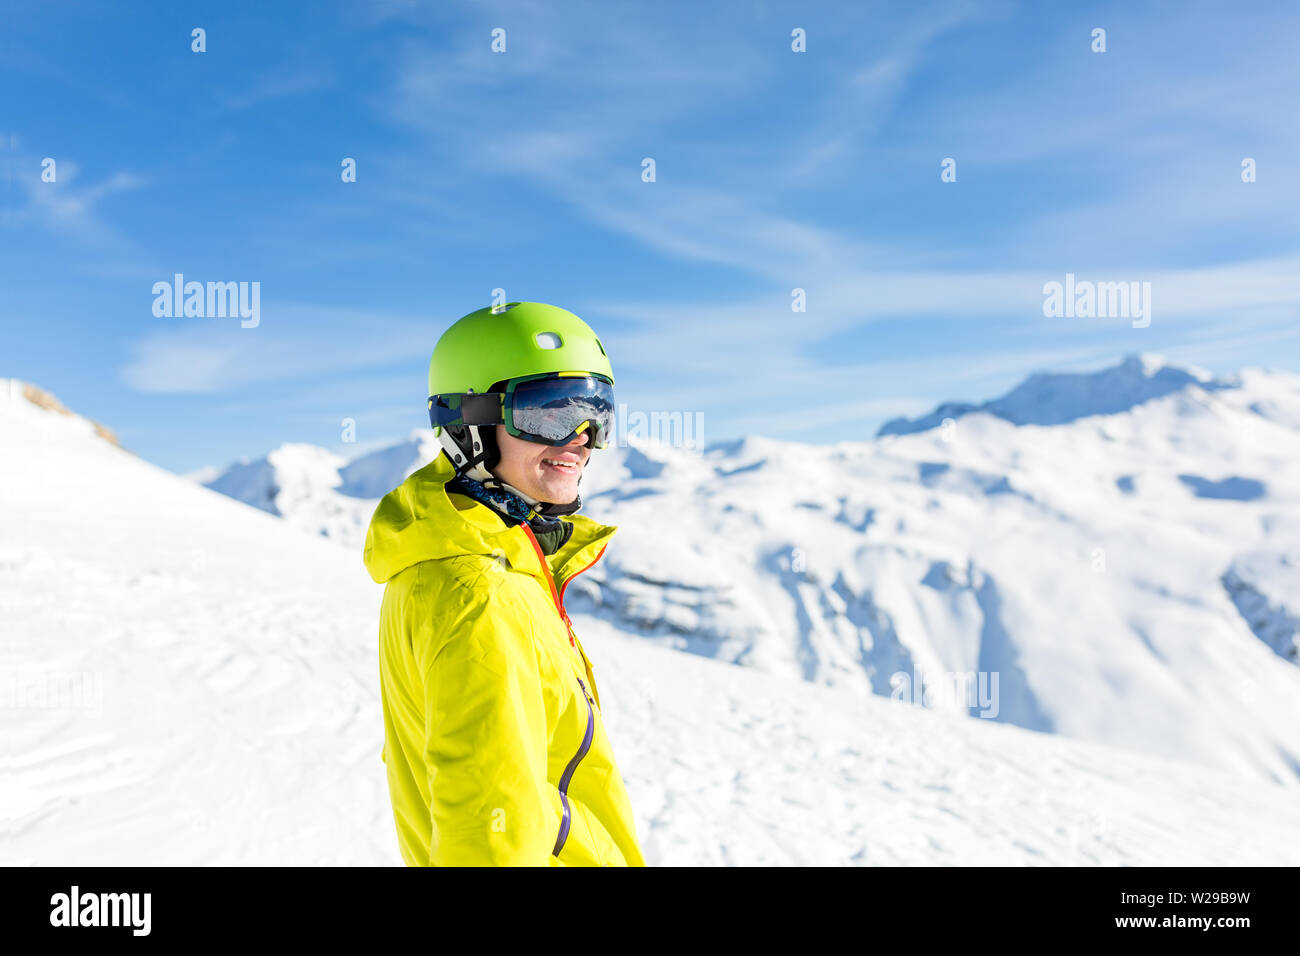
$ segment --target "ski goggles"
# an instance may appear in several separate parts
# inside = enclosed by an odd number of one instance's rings
[[[504,424],[508,433],[520,439],[553,446],[566,445],[585,432],[589,434],[590,447],[599,449],[607,446],[613,429],[614,410],[612,381],[602,374],[576,371],[523,376],[505,381],[505,392],[441,394],[429,397],[430,422],[435,427]]]

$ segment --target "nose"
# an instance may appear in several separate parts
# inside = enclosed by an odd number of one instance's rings
[[[588,432],[590,430],[585,430],[578,434],[572,441],[567,444],[572,445],[576,445],[580,446],[589,444],[590,440]]]

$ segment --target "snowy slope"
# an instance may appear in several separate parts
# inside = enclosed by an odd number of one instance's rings
[[[604,562],[570,587],[569,604],[656,644],[791,677],[887,697],[932,685],[935,706],[991,715],[999,721],[1233,770],[1260,780],[1300,784],[1300,672],[1293,654],[1297,631],[1294,579],[1283,576],[1300,536],[1300,376],[1251,368],[1224,380],[1143,353],[1092,373],[1034,374],[1004,396],[961,411],[952,403],[912,423],[896,423],[875,440],[820,447],[756,438],[710,446],[703,454],[646,445],[597,452],[582,485],[587,513],[621,529]],[[385,482],[377,453],[367,457],[368,481],[360,497],[322,489],[329,507],[356,515],[339,541],[358,549],[379,488],[393,487],[424,460],[410,441],[394,448]],[[318,521],[319,505],[285,512],[286,518],[314,534],[335,532]],[[997,711],[979,700],[981,674],[990,699],[996,674]],[[971,696],[937,693],[970,679]]]
[[[383,774],[375,638],[380,589],[366,578],[358,554],[142,462],[98,437],[88,422],[40,410],[0,381],[0,594],[11,679],[6,682],[6,864],[398,864]],[[650,864],[888,863],[1300,864],[1300,810],[1294,790],[1188,764],[950,714],[677,653],[619,633],[603,620],[574,615],[594,662],[608,721]]]

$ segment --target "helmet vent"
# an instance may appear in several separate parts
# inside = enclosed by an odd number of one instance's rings
[[[607,356],[607,354],[600,339],[597,336],[596,342],[602,354]]]
[[[536,334],[535,340],[539,348],[548,350],[559,349],[562,345],[562,340],[558,333],[552,332],[541,332]]]

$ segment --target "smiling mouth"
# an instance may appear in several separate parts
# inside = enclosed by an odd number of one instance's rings
[[[543,459],[543,464],[552,467],[567,471],[577,471],[579,463],[574,461],[564,461],[553,459]]]

